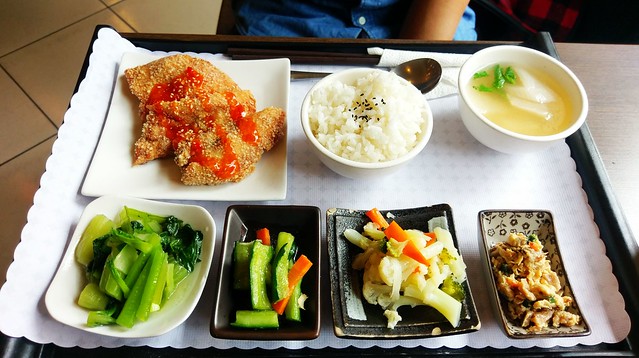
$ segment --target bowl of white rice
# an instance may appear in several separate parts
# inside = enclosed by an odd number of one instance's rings
[[[428,103],[422,93],[409,82],[390,72],[377,69],[357,68],[337,72],[326,77],[314,85],[303,100],[301,111],[302,128],[314,152],[325,165],[340,175],[351,178],[364,178],[387,174],[393,172],[416,156],[423,150],[431,136],[433,128],[433,117]]]

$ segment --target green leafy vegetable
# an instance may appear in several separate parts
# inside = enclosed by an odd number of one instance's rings
[[[474,85],[473,88],[479,91],[484,92],[490,92],[501,91],[507,83],[510,84],[515,84],[517,77],[516,73],[513,68],[509,65],[505,70],[500,64],[496,64],[493,68],[492,73],[493,74],[492,81],[489,85],[484,83],[480,83],[479,85]],[[483,70],[477,72],[472,76],[475,80],[487,77],[490,75],[488,71]]]
[[[504,74],[504,78],[506,81],[507,82],[514,85],[517,77],[513,69],[509,66],[506,70]]]
[[[181,265],[191,273],[196,263],[200,261],[200,257],[202,246],[203,236],[201,232],[193,229],[189,224],[185,224],[180,220],[173,216],[169,216],[165,222],[164,231],[160,233],[163,250],[173,257],[177,263]]]
[[[116,306],[112,305],[111,307],[105,310],[91,311],[88,316],[87,323],[88,327],[93,327],[105,325],[110,325],[115,323],[115,318],[113,317],[116,311]]]
[[[508,264],[504,263],[499,267],[499,270],[503,273],[507,275],[509,275],[513,273],[511,268]]]
[[[473,86],[473,88],[482,92],[491,92],[493,91],[493,87],[490,87],[483,84],[482,84],[478,86]]]
[[[111,247],[107,245],[107,242],[111,235],[112,234],[108,234],[93,240],[93,260],[91,260],[87,266],[87,277],[89,281],[93,281],[100,278],[102,270],[105,264],[108,257],[111,253],[112,249]]]
[[[84,288],[81,292],[78,301],[78,305],[84,308],[92,310],[104,310],[109,302],[109,298],[105,293],[101,291],[99,287],[96,283],[90,282]]]
[[[110,222],[103,219],[95,222],[110,229],[105,235],[105,230],[88,229],[82,236],[78,246],[83,248],[78,262],[85,266],[88,282],[79,299],[79,304],[90,310],[86,324],[91,327],[102,325],[116,324],[129,329],[138,321],[145,321],[152,312],[159,310],[175,291],[180,283],[195,267],[200,260],[203,238],[203,234],[174,216],[160,216],[124,206],[112,226],[106,226]],[[93,249],[92,254],[85,254],[87,245],[91,245]],[[86,257],[91,258],[90,262],[86,263]],[[101,237],[95,237],[96,233],[101,233]]]
[[[479,71],[474,74],[473,77],[475,79],[486,77],[488,76],[488,72],[486,71]]]
[[[494,68],[494,74],[493,87],[497,89],[499,89],[503,88],[504,84],[506,81],[501,67],[498,63]]]

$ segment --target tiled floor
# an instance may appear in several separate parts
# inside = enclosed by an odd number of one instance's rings
[[[24,225],[48,157],[71,96],[95,26],[101,24],[109,25],[121,32],[215,34],[221,0],[1,0],[0,5],[0,122],[3,128],[0,132],[0,216],[2,224],[0,231],[0,285],[4,284],[6,271],[12,260],[14,249],[20,239],[20,233]]]

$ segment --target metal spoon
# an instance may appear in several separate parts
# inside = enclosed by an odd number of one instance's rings
[[[440,80],[442,75],[442,68],[438,61],[430,58],[421,58],[405,62],[395,67],[391,71],[410,82],[424,94],[429,92],[436,87]]]
[[[441,65],[436,60],[429,58],[421,58],[405,62],[391,69],[391,71],[410,82],[424,94],[430,92],[440,81],[442,73]],[[291,71],[291,78],[294,79],[320,78],[328,75],[331,73],[321,72]]]

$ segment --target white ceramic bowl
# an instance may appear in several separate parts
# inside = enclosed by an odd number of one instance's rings
[[[394,159],[382,162],[361,162],[344,158],[330,151],[320,143],[312,131],[308,114],[312,95],[314,91],[335,81],[339,81],[351,85],[355,85],[356,80],[376,71],[383,72],[381,69],[355,68],[334,73],[324,78],[314,85],[304,98],[301,109],[301,122],[304,133],[313,151],[323,164],[335,172],[343,176],[356,179],[373,177],[392,173],[408,162],[423,150],[431,136],[433,128],[433,121],[432,112],[425,97],[413,86],[407,81],[398,77],[400,81],[407,85],[424,100],[422,113],[423,121],[416,145],[404,155]]]
[[[147,200],[128,197],[106,196],[96,199],[87,205],[80,218],[55,276],[45,296],[45,306],[55,320],[78,329],[106,336],[129,338],[151,337],[161,335],[173,329],[184,322],[194,310],[202,294],[209,272],[213,255],[216,230],[215,222],[207,210],[199,206]],[[194,269],[180,284],[179,288],[159,311],[151,313],[147,321],[137,323],[129,330],[116,325],[90,327],[86,325],[88,311],[81,307],[76,303],[82,289],[86,283],[85,270],[75,259],[75,251],[81,235],[93,217],[101,213],[113,220],[123,207],[126,206],[155,214],[164,216],[173,215],[203,234],[201,260]]]
[[[554,58],[536,50],[520,46],[506,45],[499,45],[480,50],[471,56],[461,67],[458,79],[459,93],[459,108],[462,120],[469,132],[481,143],[495,150],[506,153],[524,153],[544,150],[563,140],[578,130],[584,124],[588,109],[588,102],[586,93],[580,81],[571,70]],[[473,104],[469,99],[469,91],[474,90],[467,86],[475,73],[490,65],[499,63],[507,63],[535,69],[545,72],[562,84],[569,96],[563,99],[571,103],[574,110],[570,126],[561,132],[551,135],[537,136],[520,134],[503,128],[488,119],[474,108]]]

